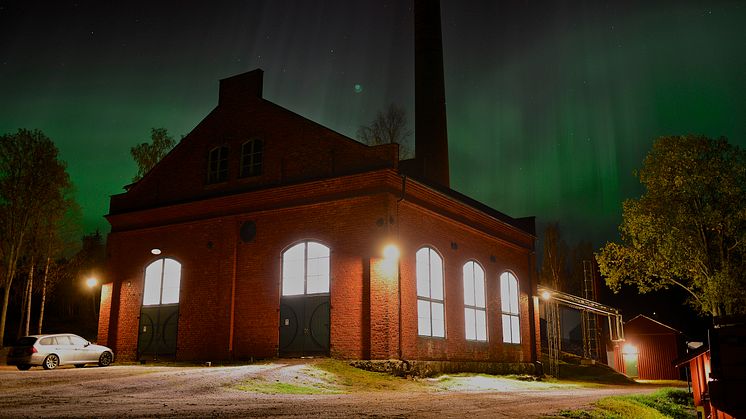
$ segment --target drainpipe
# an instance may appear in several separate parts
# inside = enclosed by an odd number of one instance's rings
[[[234,322],[235,314],[235,302],[236,286],[237,264],[237,250],[239,238],[238,233],[240,228],[234,228],[233,264],[232,269],[231,290],[230,313],[230,323],[228,349],[230,358],[234,360],[234,330],[235,326]],[[234,227],[238,227],[238,223],[234,223]]]
[[[397,262],[398,300],[398,359],[402,360],[403,355],[402,344],[402,326],[403,322],[402,317],[402,294],[401,271],[401,251],[400,256]],[[396,206],[396,229],[397,243],[401,246],[399,239],[399,226],[400,222],[399,213],[399,205],[405,198],[407,177],[403,174],[402,179],[402,185],[400,197],[397,201]]]

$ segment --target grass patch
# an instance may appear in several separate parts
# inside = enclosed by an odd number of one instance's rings
[[[256,393],[269,394],[322,394],[331,392],[328,389],[312,386],[280,382],[269,382],[259,379],[251,379],[234,387],[239,390]]]
[[[526,380],[525,377],[512,375],[502,376],[485,374],[464,373],[446,374],[427,380],[439,389],[449,391],[499,391],[524,390],[568,389],[582,387],[593,387],[598,386],[594,383],[589,383],[566,382],[554,379],[538,381],[530,380]]]
[[[666,418],[683,419],[696,418],[696,413],[694,409],[692,398],[686,390],[670,388],[664,388],[653,393],[647,394],[606,397],[598,401],[593,410],[564,410],[559,412],[559,416],[582,419],[613,418],[626,418],[630,417],[641,418]]]
[[[345,391],[392,391],[399,390],[410,391],[425,390],[424,386],[417,382],[397,377],[384,373],[373,372],[360,369],[351,366],[345,362],[332,359],[325,359],[309,367],[308,374],[321,379],[340,388]]]

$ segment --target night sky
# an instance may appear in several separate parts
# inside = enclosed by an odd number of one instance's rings
[[[597,245],[616,238],[622,200],[642,192],[633,175],[657,135],[697,133],[728,137],[733,144],[746,145],[746,2],[653,1],[515,2],[442,0],[443,30],[452,187],[514,217],[536,215],[540,225],[557,220],[570,242],[586,238]],[[128,148],[148,139],[151,127],[165,127],[177,139],[189,132],[217,103],[218,79],[260,67],[265,71],[265,98],[353,138],[359,125],[370,121],[377,111],[393,101],[408,109],[412,129],[414,112],[412,17],[410,1],[267,1],[173,2],[129,1],[116,5],[100,1],[0,1],[0,133],[14,132],[19,128],[42,129],[57,145],[69,168],[83,212],[85,231],[107,230],[108,195],[120,193],[136,172]]]

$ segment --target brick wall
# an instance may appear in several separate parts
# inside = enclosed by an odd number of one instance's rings
[[[108,217],[114,229],[109,238],[109,273],[119,291],[112,293],[119,304],[110,329],[117,331],[116,346],[121,359],[135,358],[144,268],[156,258],[170,257],[182,263],[182,279],[177,358],[187,360],[247,359],[278,356],[281,252],[302,240],[315,240],[331,248],[331,298],[330,355],[340,358],[397,358],[429,360],[531,362],[532,322],[528,308],[532,292],[533,239],[528,235],[438,195],[440,213],[418,204],[436,192],[412,189],[404,201],[396,192],[402,181],[393,171],[309,183],[294,189],[277,188],[274,194],[263,191]],[[424,245],[434,248],[444,259],[446,339],[423,338],[417,335],[415,252]],[[468,260],[475,260],[485,269],[489,342],[471,342],[465,340],[462,267]],[[503,344],[498,276],[505,271],[513,272],[520,282],[521,345]],[[400,249],[401,290],[395,273],[381,256],[384,244],[397,241]],[[247,220],[256,223],[256,236],[246,244],[238,236],[239,226]],[[162,249],[158,257],[149,253],[152,248]],[[320,202],[314,202],[313,197],[327,196]],[[401,323],[398,313],[401,292]]]
[[[113,283],[102,284],[101,291],[101,296],[99,312],[97,342],[98,344],[108,346],[109,332],[109,326],[111,309],[112,291]]]

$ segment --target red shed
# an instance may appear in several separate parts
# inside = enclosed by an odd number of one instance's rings
[[[683,334],[679,331],[667,325],[643,315],[638,315],[625,323],[624,330],[626,341],[622,349],[622,355],[624,362],[617,369],[631,377],[642,379],[680,379],[680,375],[673,363],[677,359],[683,354],[684,341]]]

